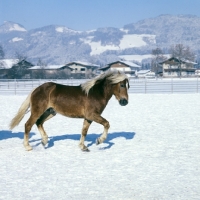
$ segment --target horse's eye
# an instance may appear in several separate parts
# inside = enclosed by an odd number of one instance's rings
[[[122,87],[125,87],[125,85],[123,84],[119,85]]]

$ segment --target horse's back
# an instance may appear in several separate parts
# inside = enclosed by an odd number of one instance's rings
[[[84,94],[80,86],[72,86],[59,84],[52,82],[46,82],[38,87],[33,91],[32,96],[37,95],[43,96],[44,95],[49,95],[49,93],[51,93],[57,96],[77,96],[83,96]]]
[[[45,83],[36,88],[32,93],[31,97],[32,99],[36,97],[40,98],[44,98],[48,96],[50,92],[51,91],[56,87],[56,83],[50,82],[46,82],[48,83]]]

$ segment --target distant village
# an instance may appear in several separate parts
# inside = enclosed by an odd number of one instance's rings
[[[180,77],[178,76],[187,77],[193,77],[198,76],[200,71],[195,68],[196,63],[191,61],[185,60],[180,60],[174,57],[171,57],[157,64],[156,69],[152,70],[149,69],[145,70],[141,69],[141,66],[137,64],[130,61],[120,60],[110,63],[103,67],[90,63],[79,61],[70,62],[66,64],[62,65],[42,65],[44,64],[34,66],[32,63],[24,59],[21,60],[17,59],[0,59],[0,78],[3,79],[71,79],[88,79],[93,77],[108,70],[118,70],[123,72],[127,74],[131,78],[144,78],[167,77]]]
[[[18,54],[16,59],[4,59],[4,53],[3,49],[0,44],[0,79],[89,79],[98,75],[108,70],[116,70],[121,71],[125,73],[131,78],[156,78],[160,77],[164,78],[171,77],[195,77],[200,75],[200,71],[198,68],[198,63],[194,62],[195,58],[195,54],[191,50],[190,48],[185,46],[181,44],[174,45],[170,48],[171,54],[167,57],[160,48],[152,49],[152,57],[150,66],[146,70],[139,64],[135,62],[122,59],[109,63],[104,66],[100,66],[96,64],[87,62],[79,61],[73,61],[65,64],[57,65],[48,65],[44,63],[41,59],[38,60],[37,65],[35,65],[27,60],[24,56]]]

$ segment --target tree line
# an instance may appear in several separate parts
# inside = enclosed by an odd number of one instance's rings
[[[182,45],[184,44],[177,44],[171,46],[168,51],[171,57],[174,57],[178,59],[179,61],[178,66],[180,77],[181,75],[181,65],[183,60],[195,61],[195,53],[187,46]],[[168,59],[167,58],[165,55],[165,54],[161,48],[158,47],[154,49],[153,48],[151,53],[152,55],[151,61],[146,63],[142,63],[142,69],[150,69],[157,74],[158,74],[160,65],[160,63]],[[25,66],[21,65],[20,65],[11,69],[9,73],[15,78],[19,78],[23,76],[25,73],[27,69]],[[41,71],[39,75],[37,76],[44,77],[45,70],[44,70],[47,65],[47,64],[40,59],[38,59],[38,61],[37,65],[41,67]],[[4,59],[5,55],[4,51],[2,46],[0,45],[0,67],[3,68],[3,62],[1,62],[2,59]],[[21,55],[22,54],[16,52],[15,58],[16,57],[17,58],[19,63],[23,60],[27,60],[27,56]],[[200,65],[197,65],[197,69],[198,67]]]

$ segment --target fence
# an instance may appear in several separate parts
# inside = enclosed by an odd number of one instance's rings
[[[162,78],[164,79],[130,79],[130,86],[129,93],[198,93],[200,92],[200,88],[199,78],[180,78],[182,79],[175,78],[167,79]],[[88,80],[84,79],[58,79],[54,80],[40,79],[0,79],[0,95],[20,95],[27,94],[33,89],[46,82],[51,81],[62,84],[67,85],[78,85]]]

